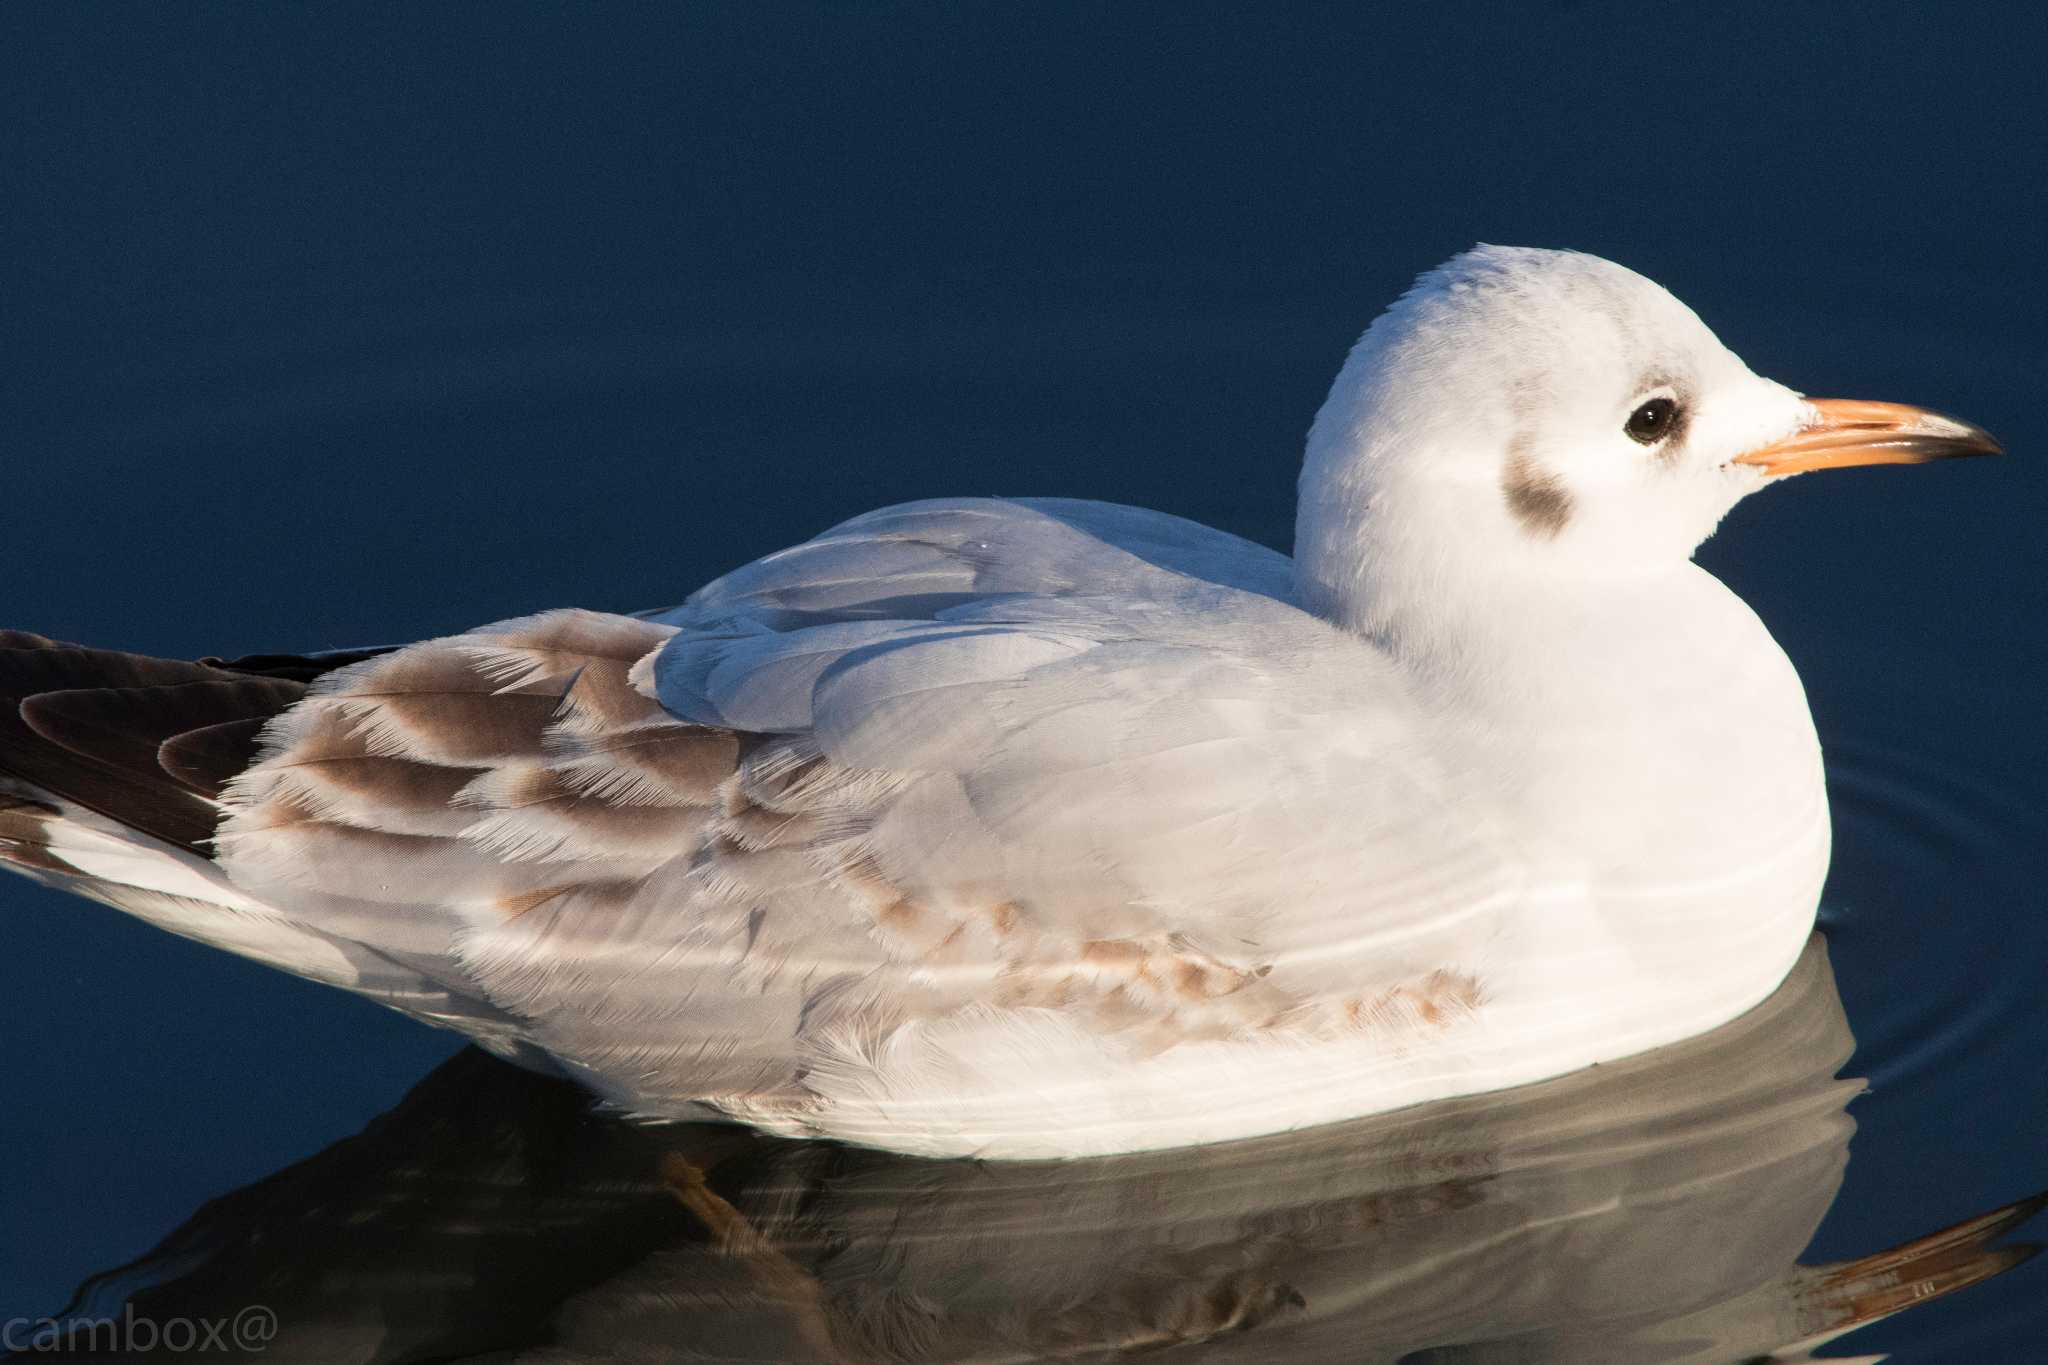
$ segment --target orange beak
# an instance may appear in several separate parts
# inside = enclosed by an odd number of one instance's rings
[[[1737,457],[1734,463],[1758,466],[1771,476],[1783,476],[1812,470],[1871,464],[1913,464],[1955,457],[2002,453],[2002,446],[1984,429],[1922,408],[1890,403],[1840,399],[1809,399],[1807,403],[1819,413],[1819,420],[1784,440]]]

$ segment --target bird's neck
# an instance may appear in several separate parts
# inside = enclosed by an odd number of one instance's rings
[[[1707,572],[1686,561],[1659,573],[1604,579],[1549,579],[1440,570],[1406,577],[1387,575],[1328,605],[1326,617],[1374,641],[1432,694],[1462,704],[1518,712],[1596,707],[1608,711],[1627,710],[1649,682],[1712,690],[1718,662],[1735,654],[1777,653],[1776,644],[1745,605]]]
[[[1413,669],[1444,674],[1446,681],[1479,670],[1508,667],[1523,675],[1554,660],[1565,674],[1583,673],[1575,654],[1608,651],[1623,637],[1691,616],[1726,617],[1729,602],[1754,627],[1754,618],[1716,581],[1688,561],[1675,560],[1627,571],[1594,568],[1505,540],[1486,546],[1420,530],[1423,519],[1389,517],[1370,504],[1344,516],[1342,506],[1313,508],[1305,499],[1295,547],[1296,600],[1307,610],[1356,635],[1369,639]]]

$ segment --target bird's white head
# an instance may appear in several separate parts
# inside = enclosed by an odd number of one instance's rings
[[[1304,604],[1354,629],[1377,633],[1417,602],[1584,591],[1588,582],[1635,580],[1680,570],[1735,502],[1777,477],[1827,465],[1914,461],[1997,449],[1980,430],[1917,408],[1811,399],[1753,373],[1692,311],[1656,283],[1609,261],[1577,252],[1481,246],[1428,273],[1368,329],[1351,353],[1310,433],[1298,511],[1296,561]]]

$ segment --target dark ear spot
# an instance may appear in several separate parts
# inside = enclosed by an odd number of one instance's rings
[[[1574,510],[1573,499],[1558,475],[1541,467],[1529,453],[1527,438],[1519,437],[1511,443],[1501,482],[1502,491],[1510,511],[1529,534],[1555,538],[1568,523]]]

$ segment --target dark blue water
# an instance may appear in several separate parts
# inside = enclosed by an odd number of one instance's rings
[[[2040,392],[2048,361],[2040,77],[2048,19],[2014,8],[1571,5],[1418,9],[1180,5],[493,7],[487,10],[19,5],[0,10],[0,623],[174,657],[402,641],[559,604],[631,610],[670,602],[732,565],[880,503],[944,493],[1045,493],[1147,503],[1285,547],[1301,436],[1351,337],[1418,271],[1476,240],[1578,247],[1615,258],[1672,287],[1759,371],[1806,390],[1922,402],[1978,420],[2006,440],[2008,458],[1808,479],[1743,505],[1701,557],[1760,611],[1803,672],[1832,762],[1838,845],[1823,921],[1864,1095],[1840,1185],[1803,1260],[1859,1258],[2048,1187],[2042,882],[2048,871],[2048,547]],[[450,1037],[10,879],[0,905],[0,1317],[53,1312],[85,1278],[145,1252],[209,1199],[246,1187],[365,1125],[456,1050]],[[1838,1347],[1920,1361],[2033,1360],[2048,1317],[2048,1274],[2035,1262],[1873,1326]],[[1740,1201],[1692,1208],[1693,1235],[1634,1254],[1674,1265],[1762,1226]],[[719,1177],[731,1205],[816,1176],[800,1157],[757,1153]],[[1303,1311],[1255,1276],[1232,1311],[1276,1325]],[[1436,1318],[1399,1348],[1446,1346],[1514,1326]],[[1514,1189],[1514,1144],[1485,1133],[1467,1143]],[[460,1073],[530,1118],[549,1102]],[[1539,1297],[1555,1252],[1530,1253],[1520,1288]],[[328,1173],[333,1202],[375,1193]]]

